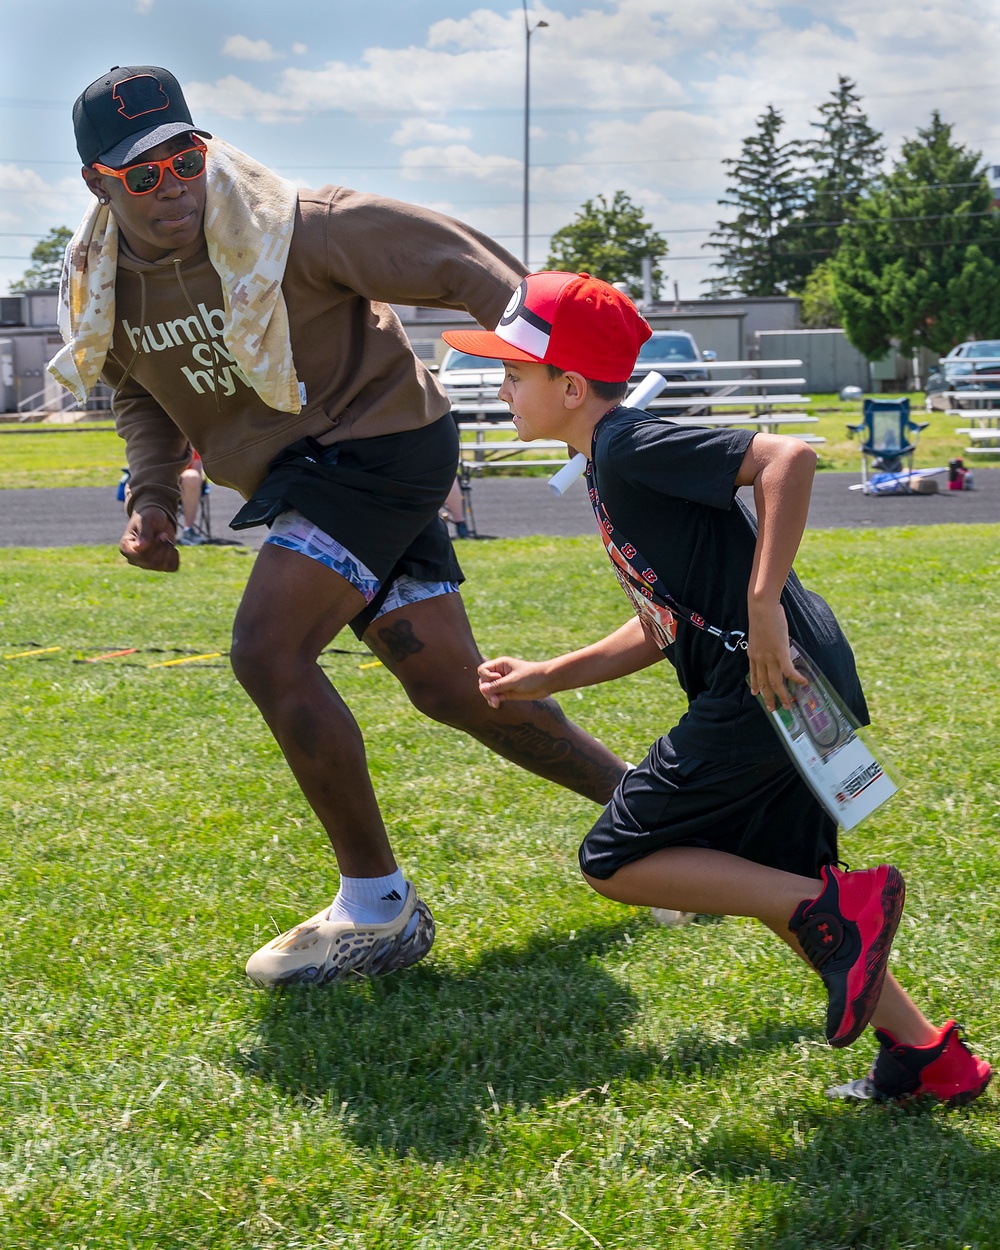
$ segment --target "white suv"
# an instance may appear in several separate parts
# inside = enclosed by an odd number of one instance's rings
[[[502,361],[467,354],[454,348],[449,348],[442,360],[437,376],[452,404],[452,410],[459,419],[508,420],[509,407],[496,397],[504,377]]]

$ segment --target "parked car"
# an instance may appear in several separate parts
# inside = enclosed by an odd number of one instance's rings
[[[502,361],[470,355],[450,347],[442,360],[437,375],[456,411],[470,420],[476,414],[487,420],[506,420],[510,414],[507,405],[497,400],[497,393],[503,381],[504,371]],[[692,382],[692,387],[671,391],[671,395],[690,396],[710,395],[711,391],[696,384],[709,381],[709,371],[698,367],[698,362],[715,359],[713,352],[700,352],[692,335],[683,331],[653,331],[652,336],[642,346],[630,381],[634,384],[640,381],[651,371],[660,372],[669,383]]]
[[[683,331],[654,330],[651,336],[641,347],[632,377],[632,383],[640,381],[651,371],[659,372],[670,383],[690,382],[694,384],[690,389],[670,389],[671,396],[706,395],[711,393],[708,389],[697,387],[697,383],[708,383],[710,375],[706,369],[697,367],[698,362],[715,360],[715,352],[700,352],[692,335]]]
[[[509,419],[509,407],[497,398],[498,391],[503,382],[504,372],[502,361],[467,354],[450,347],[443,358],[437,374],[457,414],[465,419],[505,420]]]
[[[952,391],[970,391],[969,399],[975,399],[975,391],[1000,390],[1000,339],[988,340],[971,340],[954,347],[929,373],[926,386],[927,408],[944,410],[955,406],[945,393]]]

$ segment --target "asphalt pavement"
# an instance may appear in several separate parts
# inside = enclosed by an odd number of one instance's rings
[[[819,473],[814,481],[808,528],[873,528],[951,523],[1000,522],[1000,469],[975,467],[975,490],[918,496],[867,496],[848,488],[860,480],[857,473]],[[77,488],[0,490],[0,547],[54,547],[72,545],[117,545],[125,521],[122,506],[115,496],[115,484],[104,488]],[[562,498],[553,495],[545,478],[497,476],[475,480],[471,494],[476,529],[480,538],[593,535],[595,524],[583,482],[576,482]],[[218,540],[236,542],[257,549],[267,534],[263,529],[234,533],[227,524],[242,503],[238,494],[224,487],[212,486],[210,497],[213,536]]]

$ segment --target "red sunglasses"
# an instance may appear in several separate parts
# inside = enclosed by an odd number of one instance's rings
[[[204,172],[206,162],[207,146],[197,141],[192,147],[182,150],[163,160],[142,162],[117,170],[95,163],[92,167],[99,173],[119,178],[130,194],[137,196],[145,195],[157,189],[163,178],[164,171],[168,169],[178,178],[185,181],[193,180]]]

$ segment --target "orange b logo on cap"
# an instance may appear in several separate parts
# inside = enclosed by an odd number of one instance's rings
[[[158,80],[151,75],[138,75],[125,80],[115,86],[113,97],[119,104],[119,113],[129,120],[154,112],[168,108],[170,103],[169,98]]]

